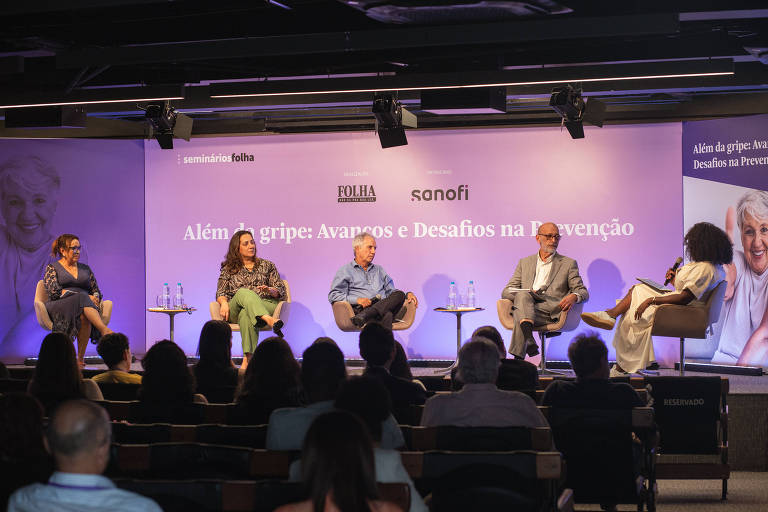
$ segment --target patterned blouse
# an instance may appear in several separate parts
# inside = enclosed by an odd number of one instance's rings
[[[77,288],[91,295],[101,297],[101,293],[94,275],[89,266],[77,262],[78,272],[78,278],[76,279],[67,272],[63,275],[62,281],[65,286],[63,286],[59,279],[56,268],[53,264],[47,264],[45,271],[43,281],[50,300],[59,300],[62,296],[62,292],[64,288]]]
[[[261,297],[281,301],[286,299],[286,290],[275,265],[269,260],[258,258],[252,270],[248,270],[245,266],[241,267],[239,271],[233,273],[223,268],[218,281],[216,295],[217,298],[222,296],[226,297],[228,301],[232,299],[237,290],[241,288],[246,288],[255,292]],[[260,285],[266,285],[279,291],[278,297],[272,297],[267,291],[261,292],[255,288]]]

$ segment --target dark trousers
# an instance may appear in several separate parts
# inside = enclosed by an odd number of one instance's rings
[[[357,304],[351,304],[356,315],[361,313],[365,315],[366,321],[372,321],[381,320],[387,322],[391,329],[391,323],[404,304],[406,296],[405,293],[399,290],[394,290],[390,295],[377,301],[366,309]]]

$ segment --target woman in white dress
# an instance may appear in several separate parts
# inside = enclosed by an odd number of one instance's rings
[[[689,262],[674,272],[670,269],[667,274],[675,288],[675,293],[660,293],[643,284],[634,285],[624,298],[617,302],[616,306],[607,310],[581,314],[582,319],[591,326],[609,330],[613,328],[617,318],[620,317],[613,342],[616,352],[617,363],[611,370],[611,376],[635,372],[645,368],[651,363],[655,363],[655,358],[651,333],[654,315],[658,305],[665,304],[687,305],[691,307],[703,307],[702,297],[726,277],[722,265],[731,263],[733,256],[732,244],[725,232],[710,223],[702,222],[694,225],[685,236],[685,244]]]

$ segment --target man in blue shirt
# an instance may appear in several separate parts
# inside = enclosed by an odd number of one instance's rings
[[[369,232],[362,232],[353,239],[354,260],[342,266],[337,272],[333,280],[328,297],[330,303],[341,301],[348,301],[356,314],[352,319],[354,326],[361,327],[372,320],[391,326],[394,316],[398,313],[405,301],[411,302],[417,306],[418,302],[414,294],[410,292],[405,293],[395,288],[392,279],[381,266],[372,264],[376,250],[376,240]]]

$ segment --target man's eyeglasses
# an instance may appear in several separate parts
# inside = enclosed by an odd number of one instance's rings
[[[547,239],[548,240],[553,240],[558,241],[563,237],[559,234],[547,234],[539,233],[538,235]]]

